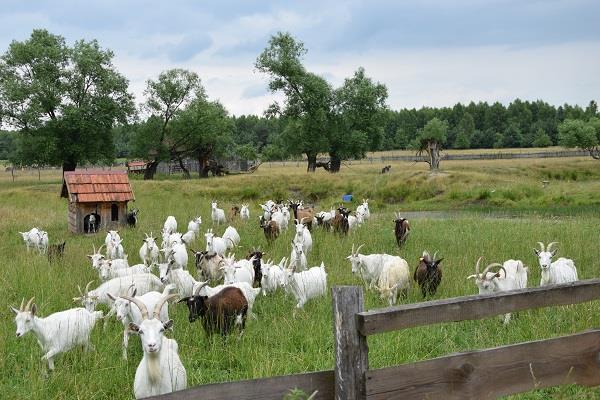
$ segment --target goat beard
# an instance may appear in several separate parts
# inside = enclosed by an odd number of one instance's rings
[[[159,381],[161,377],[160,361],[160,352],[153,353],[146,353],[147,360],[148,374],[150,382],[155,383]]]

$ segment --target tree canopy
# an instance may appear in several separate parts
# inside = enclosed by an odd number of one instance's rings
[[[576,147],[588,151],[594,159],[600,159],[600,118],[592,117],[588,121],[568,119],[559,125],[559,132],[560,144],[565,147]]]

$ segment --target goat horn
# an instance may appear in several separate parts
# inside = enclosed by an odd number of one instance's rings
[[[542,252],[546,251],[545,250],[545,247],[543,243],[541,242],[537,242],[539,245]]]
[[[84,297],[84,295],[79,285],[77,285],[78,290],[81,297]]]
[[[98,249],[98,253],[100,253],[102,248],[106,246],[106,244],[101,245]]]
[[[204,282],[203,282],[194,290],[193,295],[196,296],[198,295],[200,290],[205,286],[208,285],[208,281]]]
[[[505,275],[505,279],[507,277],[507,273],[506,269],[502,266],[500,266],[499,269],[503,270]]]
[[[27,303],[25,307],[24,311],[30,311],[30,308],[32,303],[35,298],[35,296],[31,298]]]
[[[93,246],[93,253],[96,254],[96,249],[94,243]]]
[[[145,319],[149,319],[148,316],[148,311],[146,306],[143,302],[136,298],[128,296],[121,296],[121,298],[125,299],[135,304],[139,309],[142,315],[142,319],[147,320]]]
[[[25,298],[22,298],[22,301],[19,308],[19,311],[24,311],[24,308]]]
[[[549,253],[551,251],[552,247],[556,244],[558,244],[558,242],[552,242],[548,244],[546,249]]]
[[[357,256],[360,250],[365,244],[364,243],[360,245],[356,250],[356,254]]]
[[[432,261],[435,261],[437,255],[437,251],[435,251],[433,257],[432,256]]]
[[[486,278],[486,275],[489,270],[494,267],[498,266],[502,267],[502,265],[497,263],[493,263],[491,264],[490,264],[485,268],[481,274],[484,279]]]
[[[355,253],[355,249],[354,251],[355,247],[354,243],[353,242],[352,247],[351,254],[354,255]]]
[[[430,258],[430,256],[427,250],[424,250],[422,256],[423,258],[428,259]]]
[[[483,256],[481,256],[477,261],[475,268],[475,271],[478,276],[479,274],[480,263],[483,258]]]
[[[173,298],[178,297],[178,295],[176,294],[171,294],[161,298],[157,304],[155,305],[153,317],[157,319],[159,315],[162,307],[163,307],[164,303]]]
[[[90,285],[94,282],[93,280],[89,282],[88,282],[86,286],[85,287],[85,295],[87,295],[88,294]]]

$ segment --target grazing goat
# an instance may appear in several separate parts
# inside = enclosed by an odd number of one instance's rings
[[[327,276],[323,262],[322,261],[320,267],[313,267],[306,271],[298,272],[294,272],[290,269],[286,270],[286,278],[285,287],[294,297],[297,301],[296,308],[303,308],[304,304],[310,299],[325,295],[327,288]]]
[[[525,288],[527,283],[527,271],[520,261],[510,260],[506,262],[511,265],[508,271],[503,265],[497,263],[489,264],[480,274],[479,269],[480,263],[483,257],[480,257],[477,261],[475,268],[476,273],[467,277],[467,279],[475,279],[475,283],[478,288],[480,294],[490,294]],[[505,325],[509,323],[511,316],[511,312],[504,315],[503,322]],[[489,271],[495,267],[499,267],[498,271]],[[503,274],[499,271],[502,269]]]
[[[208,280],[217,281],[223,279],[223,274],[220,268],[222,264],[223,258],[214,252],[204,251],[196,251],[190,249],[190,251],[194,253],[195,259],[195,265],[197,269],[198,279],[203,280]]]
[[[432,256],[425,250],[419,259],[419,263],[414,273],[413,278],[418,284],[420,286],[424,299],[427,295],[434,296],[442,278],[442,271],[439,265],[443,258],[435,260],[437,252]]]
[[[32,330],[44,354],[41,360],[47,360],[49,370],[54,370],[54,356],[65,352],[78,345],[82,345],[87,349],[92,349],[94,345],[90,344],[90,334],[97,321],[103,317],[103,311],[90,312],[83,308],[75,308],[52,314],[44,318],[36,316],[37,309],[35,303],[31,304],[35,298],[31,298],[24,307],[24,298],[19,308],[10,307],[15,316],[16,330],[16,338],[21,337]]]
[[[80,302],[87,310],[91,312],[95,310],[97,304],[104,304],[110,307],[111,303],[108,293],[121,296],[126,295],[130,286],[134,285],[140,295],[144,294],[151,291],[162,291],[164,287],[159,278],[151,274],[137,274],[115,278],[105,282],[93,290],[88,290],[93,281],[90,281],[82,292],[80,287],[78,286],[80,297],[74,297],[73,302]]]
[[[294,219],[302,222],[302,221],[306,220],[305,224],[308,229],[312,231],[312,226],[314,215],[314,211],[313,207],[304,209],[303,206],[303,202],[298,200],[294,201],[289,200],[289,206],[293,211],[294,215]]]
[[[112,260],[102,260],[102,261],[98,270],[101,281],[106,281],[114,278],[134,275],[139,274],[151,273],[152,268],[153,264],[147,266],[144,264],[137,264],[133,266],[129,267],[124,267],[120,264],[114,263],[114,266]]]
[[[176,220],[174,216],[168,216],[165,221],[165,222],[163,226],[163,232],[170,234],[177,232],[177,227],[178,225]]]
[[[552,263],[552,257],[556,254],[556,250],[552,250],[552,247],[558,242],[553,242],[548,245],[547,249],[544,248],[544,244],[542,242],[538,242],[540,250],[534,248],[534,253],[538,256],[539,264],[541,268],[541,277],[540,286],[543,286],[577,281],[578,277],[577,270],[573,261],[573,260],[561,257]]]
[[[129,323],[132,322],[139,325],[143,321],[139,307],[131,307],[131,301],[119,296],[114,296],[110,293],[108,293],[109,298],[114,302],[113,307],[117,319],[122,323],[124,328],[123,339],[123,347],[122,358],[127,360],[127,354],[128,340],[131,333],[129,330]],[[156,291],[152,291],[140,296],[136,296],[137,290],[133,287],[132,293],[129,297],[134,297],[144,303],[149,309],[153,309],[163,296],[167,296],[174,287],[174,285],[167,285],[162,294]],[[161,309],[159,319],[163,322],[169,321],[168,312],[168,302]]]
[[[174,326],[172,319],[164,322],[159,319],[163,305],[177,295],[169,295],[161,298],[155,306],[152,314],[148,314],[148,309],[144,303],[136,298],[125,296],[123,298],[130,301],[138,307],[142,316],[142,322],[138,324],[131,322],[128,327],[131,332],[140,336],[144,355],[137,368],[134,383],[134,394],[136,399],[163,394],[185,389],[187,385],[187,374],[178,354],[178,346],[177,342],[164,336],[164,331]]]
[[[126,214],[126,221],[128,226],[134,228],[137,224],[138,219],[137,216],[139,212],[139,211],[136,207]]]
[[[250,285],[246,282],[236,282],[232,284],[226,285],[222,284],[214,287],[210,287],[206,282],[199,282],[195,285],[194,292],[197,295],[206,296],[211,297],[218,293],[222,290],[227,287],[235,287],[240,289],[243,293],[248,303],[248,310],[247,314],[256,320],[256,316],[252,311],[255,300],[262,288],[255,288]]]
[[[404,218],[402,218],[399,212],[396,212],[394,221],[395,225],[394,234],[395,234],[396,242],[400,248],[406,241],[410,232],[410,226],[408,220]]]
[[[408,263],[403,259],[399,257],[392,257],[383,266],[378,282],[377,288],[382,299],[387,299],[390,306],[395,305],[400,294],[406,295],[410,285],[410,276]]]
[[[298,272],[303,271],[307,269],[307,259],[303,249],[302,243],[293,241],[291,241],[292,247],[290,258],[290,262],[289,266],[294,272]]]
[[[364,255],[359,253],[364,244],[360,245],[355,251],[353,243],[351,255],[345,257],[351,262],[353,274],[358,274],[363,280],[369,289],[374,288],[379,280],[381,273],[385,264],[389,262],[398,262],[403,259],[399,257],[386,254],[376,254]]]
[[[219,208],[217,208],[217,203],[218,202],[215,201],[211,202],[211,217],[213,225],[217,224],[218,225],[226,223],[225,214],[224,210]]]
[[[391,169],[391,165],[386,165],[388,166],[383,167],[381,171],[381,175],[382,174],[388,173]]]
[[[66,246],[66,241],[61,242],[63,243],[50,245],[48,251],[47,257],[49,262],[53,262],[55,258],[62,258],[64,254],[65,244]]]
[[[222,237],[225,242],[227,246],[227,248],[234,248],[234,247],[239,245],[241,239],[239,234],[235,228],[231,226],[228,226],[225,231]]]
[[[247,222],[248,222],[250,217],[249,206],[248,204],[242,204],[242,206],[240,212],[240,217],[242,221]]]
[[[209,337],[216,332],[223,336],[229,334],[236,323],[240,325],[240,334],[242,334],[245,327],[245,323],[248,310],[248,302],[241,289],[234,287],[226,287],[211,297],[203,296],[198,294],[204,285],[200,285],[196,290],[194,295],[189,297],[183,298],[178,302],[185,302],[189,310],[189,322],[191,323],[200,317],[204,330]]]
[[[270,220],[266,220],[263,216],[259,216],[259,222],[264,234],[266,239],[270,242],[274,240],[278,237],[280,230],[278,225],[276,221]]]
[[[173,262],[158,264],[160,281],[164,284],[174,284],[179,294],[184,297],[191,296],[193,292],[194,285],[198,283],[189,272],[177,267],[176,269]]]
[[[143,243],[139,251],[139,255],[142,263],[146,265],[150,265],[154,263],[158,263],[159,255],[159,249],[156,243],[156,238],[152,237],[152,232],[149,237],[146,233],[146,237],[147,238],[143,239]]]
[[[31,247],[39,250],[39,244],[40,238],[39,233],[39,229],[34,227],[30,231],[24,232],[19,232],[22,236],[24,242],[26,246],[28,253]]]

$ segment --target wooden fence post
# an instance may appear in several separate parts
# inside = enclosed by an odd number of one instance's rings
[[[363,311],[364,301],[362,288],[354,286],[337,286],[332,288],[333,300],[333,318],[335,357],[335,400],[366,400],[366,373],[368,369],[368,353],[367,338],[358,331],[356,314]]]

